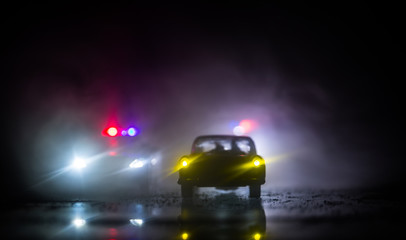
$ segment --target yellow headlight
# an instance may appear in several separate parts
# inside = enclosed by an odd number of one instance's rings
[[[252,160],[252,164],[256,167],[260,166],[260,165],[264,164],[264,162],[263,158],[259,156],[255,156]]]
[[[261,234],[257,233],[253,235],[254,240],[260,240],[261,238]]]
[[[188,157],[184,156],[180,158],[179,163],[180,168],[184,168],[188,166],[190,161]]]

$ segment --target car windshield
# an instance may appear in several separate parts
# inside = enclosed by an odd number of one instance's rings
[[[253,145],[252,141],[246,138],[224,138],[214,137],[212,138],[200,138],[196,140],[192,149],[192,153],[222,153],[243,154],[245,155],[250,154],[254,154],[255,149]]]

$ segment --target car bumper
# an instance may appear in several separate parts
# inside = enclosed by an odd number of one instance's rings
[[[261,166],[259,167],[250,169],[242,172],[221,170],[216,169],[209,172],[204,172],[194,169],[190,169],[186,168],[179,171],[179,175],[178,184],[186,184],[201,187],[233,187],[253,185],[261,185],[265,183],[265,166]]]

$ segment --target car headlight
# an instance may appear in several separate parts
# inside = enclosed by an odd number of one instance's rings
[[[129,220],[132,225],[137,226],[142,226],[143,222],[143,220],[141,219],[131,219]]]
[[[189,165],[189,161],[191,161],[186,157],[182,157],[179,162],[180,162],[181,168],[185,168]]]
[[[75,227],[79,228],[85,225],[86,224],[86,220],[85,220],[81,218],[75,218],[72,222],[72,223]]]
[[[154,159],[150,159],[152,160],[150,161],[152,165],[156,165],[158,161],[156,158],[152,158]]]
[[[71,166],[73,168],[78,169],[82,169],[86,167],[87,165],[85,160],[81,158],[77,157],[76,157],[73,162]]]
[[[252,238],[254,239],[252,240],[260,240],[262,238],[261,234],[257,233],[255,233]]]
[[[257,167],[265,163],[265,162],[263,158],[259,156],[255,156],[252,160],[253,165],[256,167]]]
[[[133,168],[140,168],[144,166],[144,161],[143,161],[136,159],[128,165],[130,166],[128,167]]]

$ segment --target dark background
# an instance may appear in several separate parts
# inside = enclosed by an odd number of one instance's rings
[[[308,131],[323,144],[323,151],[333,159],[322,164],[344,167],[354,172],[349,180],[354,186],[387,188],[401,184],[403,172],[403,105],[401,53],[403,48],[398,37],[402,31],[399,6],[373,4],[369,2],[354,4],[274,4],[260,3],[247,5],[231,2],[222,4],[192,6],[178,4],[154,5],[112,5],[108,4],[82,5],[73,4],[43,5],[32,4],[4,7],[2,11],[2,48],[3,120],[2,129],[4,153],[1,159],[1,185],[7,199],[18,198],[28,187],[25,168],[36,165],[35,155],[44,156],[37,152],[38,132],[51,124],[47,120],[67,109],[61,119],[77,111],[79,117],[73,119],[82,131],[89,131],[89,124],[80,124],[83,119],[95,119],[111,111],[115,101],[120,102],[122,114],[141,119],[138,124],[157,131],[150,139],[172,139],[180,132],[189,132],[192,136],[199,119],[225,110],[217,105],[218,100],[223,101],[226,109],[234,108],[236,101],[272,109],[281,108],[289,121],[298,129]],[[281,116],[272,127],[285,130],[290,126]],[[233,69],[238,69],[238,74],[230,75]],[[334,158],[337,153],[348,158]],[[159,121],[164,118],[168,126]],[[125,110],[136,107],[137,111]]]

